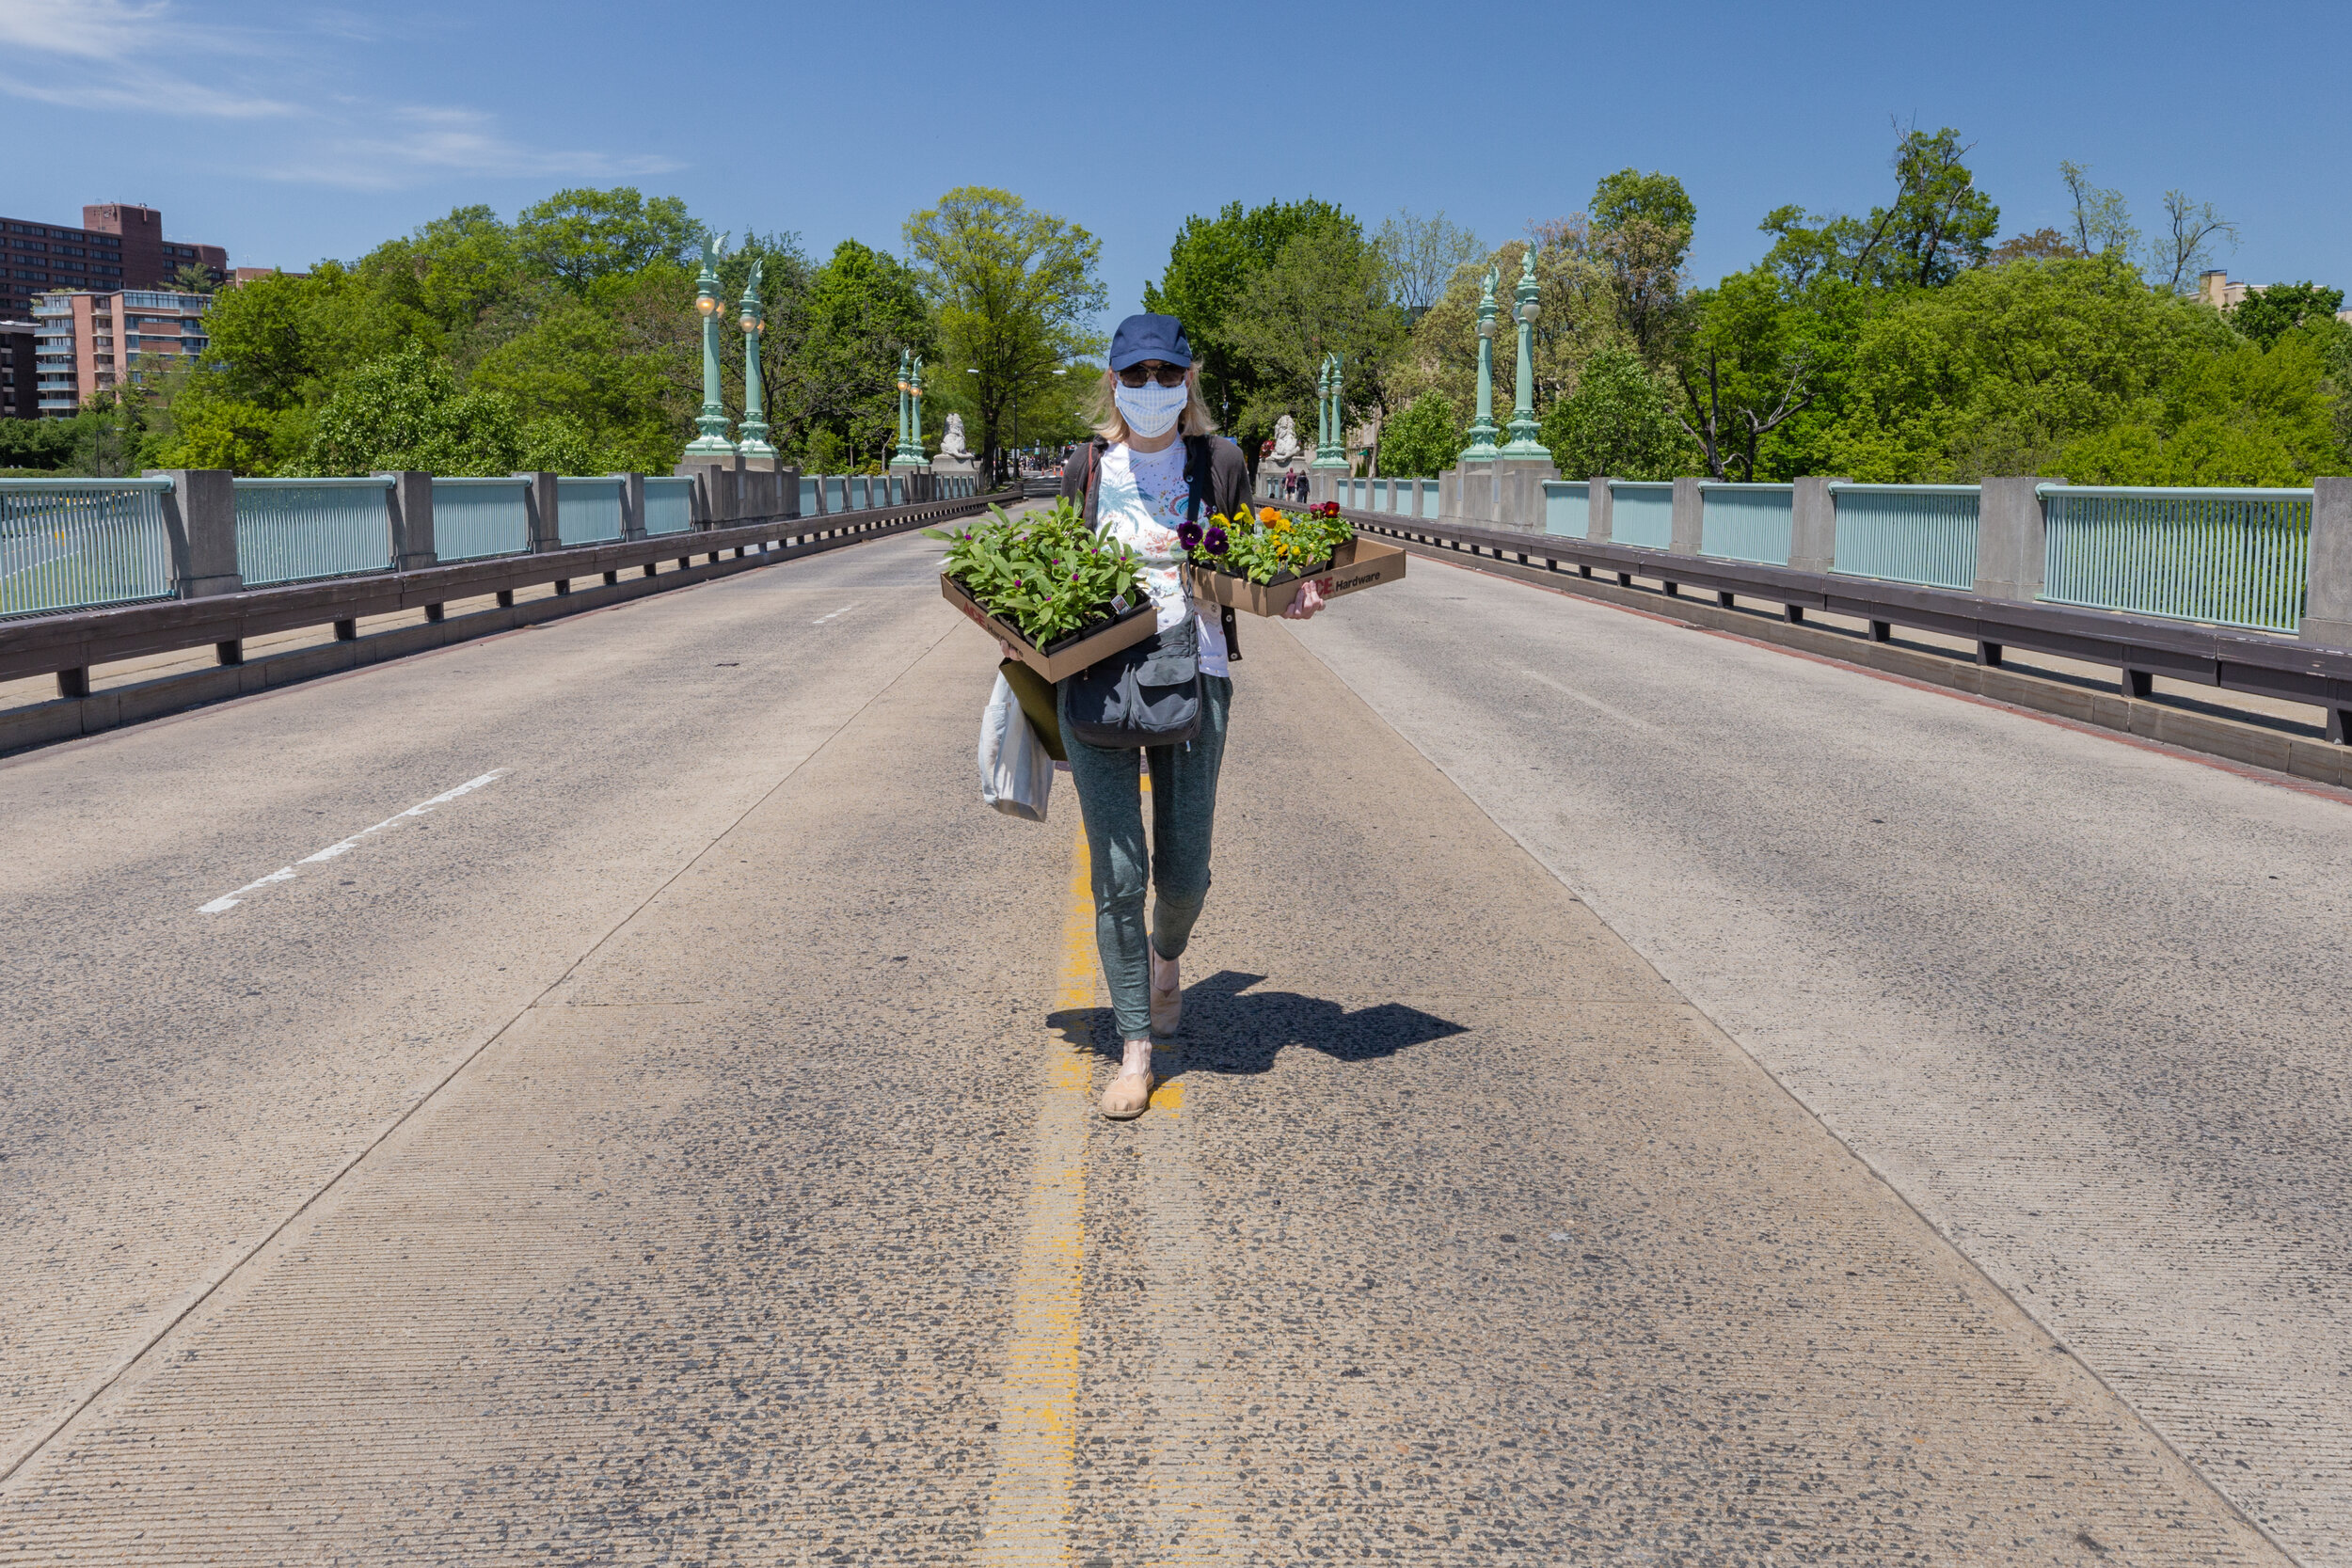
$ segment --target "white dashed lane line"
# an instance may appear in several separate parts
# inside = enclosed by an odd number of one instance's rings
[[[832,620],[849,613],[859,608],[859,603],[852,603],[813,622],[812,625],[821,626]]]
[[[271,885],[297,878],[300,866],[329,862],[348,852],[369,838],[409,819],[424,816],[438,807],[491,784],[509,769],[498,768],[479,776],[339,841],[301,860],[199,907],[199,913],[218,914],[237,906],[246,895]]]

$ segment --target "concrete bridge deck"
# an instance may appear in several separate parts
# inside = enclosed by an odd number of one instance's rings
[[[1302,628],[1248,624],[1211,907],[1187,964],[1187,1027],[1152,1115],[1122,1127],[1089,1111],[1110,1059],[1067,781],[1042,828],[977,805],[970,752],[992,656],[935,594],[930,546],[906,538],[847,550],[21,757],[1,766],[8,974],[0,1069],[0,1562],[2352,1562],[2352,1338],[2341,1317],[2348,1220],[2343,932],[2352,822],[2344,799],[1433,563]]]

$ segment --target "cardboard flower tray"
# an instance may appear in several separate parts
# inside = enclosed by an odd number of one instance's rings
[[[989,634],[1013,648],[1017,657],[1049,682],[1056,682],[1152,636],[1157,629],[1157,614],[1149,596],[1108,622],[1038,648],[1014,625],[987,613],[953,578],[941,575],[943,596]]]
[[[1402,548],[1359,536],[1338,546],[1329,563],[1311,575],[1325,600],[1401,579],[1406,574],[1406,554]],[[1261,616],[1278,616],[1294,602],[1301,578],[1285,574],[1267,585],[1209,567],[1188,564],[1184,568],[1196,597]]]

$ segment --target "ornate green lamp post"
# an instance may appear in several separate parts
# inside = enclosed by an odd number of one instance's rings
[[[897,387],[898,394],[898,436],[890,465],[894,468],[910,468],[921,466],[919,437],[916,434],[916,416],[914,412],[916,362],[911,350],[902,350]]]
[[[1327,455],[1330,438],[1329,398],[1331,368],[1330,357],[1327,354],[1319,366],[1318,378],[1318,433],[1313,460],[1311,466],[1320,466]]]
[[[1348,467],[1344,450],[1343,363],[1340,356],[1333,354],[1326,356],[1319,384],[1322,396],[1319,405],[1319,439],[1315,457],[1310,469],[1344,469]]]
[[[1498,454],[1502,458],[1549,460],[1551,453],[1540,444],[1538,425],[1533,411],[1533,327],[1539,314],[1539,291],[1534,273],[1534,250],[1532,245],[1525,251],[1521,277],[1515,292],[1515,316],[1518,322],[1515,409],[1508,432],[1510,439]]]
[[[685,449],[687,456],[726,457],[735,455],[736,449],[727,437],[728,420],[722,406],[719,356],[719,316],[723,308],[718,293],[716,262],[727,237],[723,234],[715,245],[706,236],[703,245],[703,265],[698,280],[697,310],[703,318],[704,373],[704,404],[696,422],[699,434]]]
[[[924,388],[924,362],[918,355],[914,357],[910,384],[911,436],[908,452],[916,466],[927,466],[923,433],[922,402]]]
[[[739,325],[745,335],[745,416],[739,427],[739,451],[746,458],[772,461],[778,455],[768,438],[770,429],[764,420],[763,390],[760,366],[760,347],[765,323],[759,293],[764,260],[755,259],[740,305]]]
[[[1492,416],[1492,343],[1497,308],[1495,293],[1499,275],[1491,267],[1485,278],[1477,317],[1479,348],[1476,417],[1470,430],[1470,444],[1458,455],[1461,463],[1493,461],[1499,455],[1495,443],[1496,427]]]

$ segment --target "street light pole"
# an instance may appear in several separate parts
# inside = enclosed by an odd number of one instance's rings
[[[1549,460],[1551,453],[1539,443],[1540,430],[1533,411],[1533,327],[1539,315],[1539,289],[1535,277],[1534,248],[1531,245],[1524,253],[1522,274],[1515,293],[1515,314],[1518,324],[1514,417],[1509,427],[1509,441],[1501,451],[1501,457]]]
[[[1458,459],[1463,462],[1493,461],[1497,456],[1492,404],[1494,319],[1498,309],[1495,294],[1499,275],[1491,266],[1485,277],[1477,318],[1479,346],[1476,417],[1470,433],[1470,443]]]
[[[716,263],[727,237],[723,234],[715,244],[706,235],[703,244],[703,266],[699,276],[696,309],[703,319],[704,379],[704,402],[696,423],[700,435],[684,449],[688,456],[733,457],[737,449],[727,437],[728,421],[721,400],[719,348],[719,315],[722,309]]]
[[[745,371],[746,404],[738,451],[746,458],[772,461],[778,455],[768,438],[771,430],[764,420],[764,403],[759,356],[764,325],[764,309],[759,294],[764,258],[755,259],[739,309],[739,325],[745,335]]]

